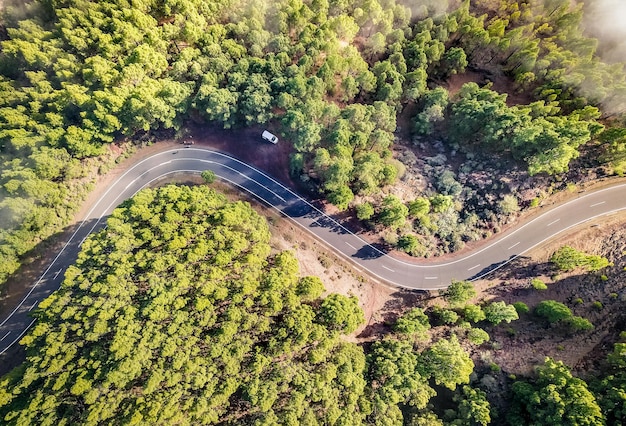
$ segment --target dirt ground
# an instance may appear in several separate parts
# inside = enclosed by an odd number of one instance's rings
[[[548,356],[562,361],[580,374],[595,370],[610,351],[620,332],[626,329],[624,305],[626,298],[626,211],[583,224],[533,250],[507,267],[493,274],[490,280],[482,280],[476,283],[482,300],[503,300],[508,303],[523,302],[530,308],[530,313],[521,315],[519,320],[490,329],[492,341],[481,350],[479,356],[495,363],[507,374],[528,374]],[[606,256],[614,265],[597,272],[574,271],[566,273],[557,273],[549,262],[550,255],[565,244],[586,252]],[[574,314],[589,319],[596,327],[588,332],[573,334],[558,325],[550,326],[532,315],[532,309],[543,300],[555,300],[567,305]],[[530,284],[531,278],[538,278],[547,284],[548,290],[535,290]]]

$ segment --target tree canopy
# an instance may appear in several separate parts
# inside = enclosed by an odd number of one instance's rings
[[[325,299],[318,299],[322,289],[319,279],[298,276],[298,263],[290,252],[271,253],[267,223],[244,202],[231,203],[207,187],[169,187],[142,191],[113,212],[104,230],[86,240],[76,265],[69,268],[61,289],[41,303],[36,315],[39,320],[23,341],[29,349],[26,363],[2,380],[0,389],[1,413],[7,424],[95,424],[117,422],[153,424],[200,424],[255,422],[266,424],[277,421],[293,423],[358,424],[363,416],[361,406],[365,388],[365,356],[361,348],[338,338],[341,332],[353,330],[364,319],[353,299],[334,294]]]

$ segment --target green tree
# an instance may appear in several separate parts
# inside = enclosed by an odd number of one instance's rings
[[[579,251],[569,246],[563,246],[554,253],[550,258],[550,262],[554,264],[559,270],[570,271],[580,267],[590,271],[595,271],[611,265],[607,258],[597,255],[589,255],[581,251]]]
[[[516,382],[512,385],[513,397],[513,406],[507,415],[509,423],[513,425],[521,424],[536,425],[603,425],[604,421],[602,413],[594,396],[588,389],[587,384],[582,380],[572,376],[568,368],[560,361],[556,362],[548,357],[543,366],[538,368],[537,378],[529,382],[523,381]]]
[[[356,210],[357,218],[360,220],[367,220],[371,219],[374,215],[375,212],[372,204],[368,202],[364,202],[364,203],[359,204],[356,206]]]
[[[437,385],[441,385],[453,390],[460,384],[469,383],[469,377],[473,370],[474,364],[470,357],[460,345],[457,338],[453,335],[448,339],[440,339],[422,353],[420,357],[420,363],[423,374],[428,377],[432,377]]]
[[[496,325],[504,321],[508,323],[519,318],[518,314],[514,306],[506,304],[503,300],[499,302],[493,302],[489,304],[483,309],[486,317],[486,320]]]
[[[428,317],[421,308],[413,308],[399,318],[394,325],[394,330],[398,333],[413,336],[422,339],[427,336],[427,332],[430,328]]]
[[[26,363],[0,381],[0,414],[7,424],[89,424],[118,422],[164,424],[228,423],[232,421],[265,424],[274,422],[346,424],[361,424],[366,414],[358,409],[365,406],[365,355],[358,345],[340,341],[340,330],[353,330],[364,318],[355,298],[336,295],[319,301],[323,286],[318,278],[298,276],[298,262],[290,252],[271,253],[268,225],[247,203],[230,201],[206,186],[184,187],[171,186],[144,190],[122,204],[109,217],[106,228],[84,241],[76,265],[69,267],[61,289],[39,304],[36,324],[21,342],[29,348]]]
[[[473,285],[470,281],[453,281],[449,287],[443,292],[443,298],[447,301],[449,305],[453,307],[457,307],[464,304],[471,299],[477,295],[476,291]]]
[[[408,214],[408,209],[399,198],[393,195],[389,195],[383,199],[382,208],[378,218],[379,222],[385,226],[395,229],[400,227],[405,224]]]

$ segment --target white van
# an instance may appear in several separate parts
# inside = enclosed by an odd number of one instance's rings
[[[273,135],[273,134],[266,130],[262,133],[263,140],[264,139],[271,143],[275,144],[279,141],[278,140],[277,136]]]

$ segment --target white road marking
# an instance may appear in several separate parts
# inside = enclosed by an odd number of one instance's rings
[[[479,264],[476,265],[470,268],[468,268],[468,272],[469,271],[477,268],[481,265]]]
[[[356,247],[351,244],[352,243],[346,242],[347,245],[351,248],[355,250],[356,250]]]
[[[62,270],[62,268],[59,269],[59,270],[55,272],[53,279],[56,279],[61,272]]]
[[[392,272],[396,272],[395,271],[384,265],[382,265],[383,268],[388,270]]]
[[[34,302],[32,306],[28,309],[29,312],[37,305],[39,301],[38,300]]]
[[[590,205],[590,207],[593,207],[601,205],[605,203],[605,201],[601,201],[603,202],[600,202]]]
[[[560,221],[560,219],[561,218],[557,219],[550,223],[545,226],[548,227]]]
[[[2,341],[7,337],[10,335],[11,331],[8,331],[0,340],[1,341]]]
[[[508,248],[508,250],[510,250],[520,244],[520,242],[518,242]]]
[[[428,277],[424,277],[425,280],[433,280],[439,278],[435,276],[430,276]]]

